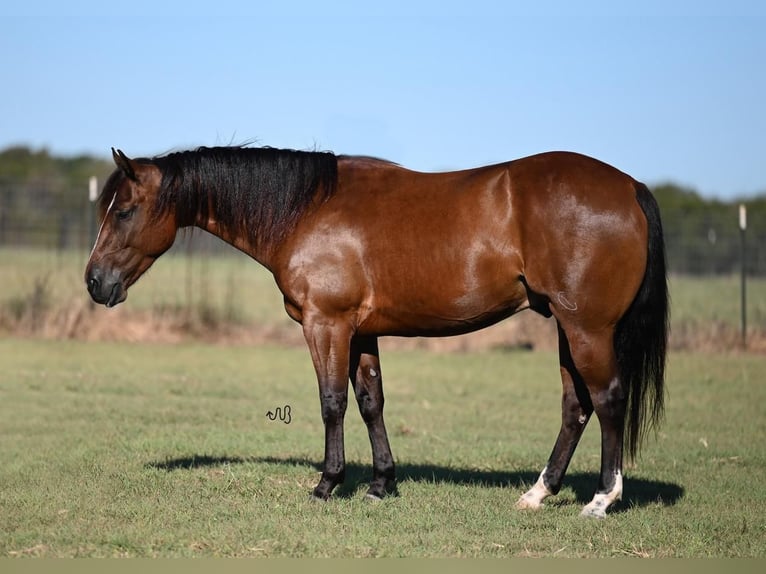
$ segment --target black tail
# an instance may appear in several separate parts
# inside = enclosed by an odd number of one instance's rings
[[[659,209],[655,199],[647,187],[639,183],[636,188],[636,198],[646,217],[648,225],[648,253],[645,274],[637,295],[627,312],[618,323],[615,338],[615,349],[619,367],[620,376],[627,393],[625,445],[629,459],[635,458],[646,432],[660,423],[664,412],[664,380],[669,320],[669,298],[667,282],[664,239]]]

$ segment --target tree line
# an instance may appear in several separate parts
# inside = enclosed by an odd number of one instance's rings
[[[101,186],[114,168],[111,160],[90,156],[56,157],[45,149],[35,150],[22,146],[0,150],[0,245],[22,245],[60,248],[89,248],[95,228],[95,214],[88,196],[88,181],[94,175]],[[738,225],[739,204],[747,206],[747,230],[745,238],[746,268],[750,274],[766,275],[766,192],[746,199],[725,201],[705,198],[695,190],[669,182],[650,186],[661,208],[665,233],[669,267],[672,272],[690,274],[724,274],[738,272],[741,267],[741,235]]]

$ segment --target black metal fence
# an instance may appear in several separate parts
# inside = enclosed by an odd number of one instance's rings
[[[691,275],[721,275],[741,272],[744,253],[745,269],[748,275],[766,276],[766,219],[760,212],[748,215],[747,230],[740,230],[738,204],[727,205],[710,208],[701,218],[698,211],[692,219],[681,209],[662,208],[668,263],[670,272]],[[45,209],[22,210],[10,205],[7,187],[0,182],[0,247],[39,247],[54,250],[90,250],[97,232],[95,209],[84,192],[79,205],[64,211],[52,207]],[[173,250],[195,251],[200,250],[210,254],[223,253],[232,248],[202,232],[194,234],[193,242],[188,240],[191,234],[181,231]],[[33,196],[24,201],[35,201]],[[19,215],[30,212],[32,216]]]
[[[736,204],[713,207],[705,210],[701,218],[698,212],[692,221],[683,210],[667,208],[662,210],[668,266],[671,272],[686,275],[722,275],[738,273],[744,268],[748,275],[761,276],[766,275],[766,220],[759,211],[745,216],[745,229],[740,228],[740,206]]]

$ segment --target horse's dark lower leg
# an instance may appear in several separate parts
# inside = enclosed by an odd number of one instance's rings
[[[345,328],[336,328],[332,325],[314,323],[309,320],[304,320],[304,334],[311,353],[318,380],[322,418],[325,428],[325,447],[323,471],[320,481],[313,491],[314,498],[325,500],[329,498],[334,488],[345,480],[344,434],[343,429],[344,418],[347,406],[348,374],[350,336]]]
[[[573,361],[587,386],[592,404],[599,421],[601,432],[601,467],[598,487],[592,501],[583,508],[582,515],[601,518],[605,517],[608,507],[622,498],[622,464],[626,401],[625,393],[619,378],[619,371],[614,349],[613,330],[606,329],[601,331],[583,334],[574,341],[570,338]]]
[[[593,407],[586,387],[573,362],[567,337],[559,326],[559,345],[560,367],[563,388],[562,401],[562,422],[560,431],[549,459],[536,484],[517,501],[517,508],[540,508],[545,497],[558,494],[570,461],[593,411]]]
[[[607,508],[616,501],[621,499],[623,486],[622,475],[623,444],[626,401],[620,380],[616,376],[607,388],[592,393],[593,404],[601,427],[602,450],[601,455],[601,468],[598,487],[593,499],[582,511],[582,515],[601,518],[605,516]]]
[[[347,391],[329,389],[320,391],[322,417],[325,428],[325,443],[324,466],[320,481],[313,491],[313,497],[325,500],[329,498],[333,489],[345,480],[345,465],[343,423],[347,402]]]
[[[381,498],[395,488],[395,467],[383,418],[384,397],[382,387],[382,375],[380,365],[377,338],[360,338],[352,340],[349,373],[361,415],[368,429],[372,449],[373,465],[373,477],[366,496],[373,498]]]

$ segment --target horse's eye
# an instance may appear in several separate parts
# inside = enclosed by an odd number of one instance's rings
[[[115,211],[116,218],[120,221],[126,221],[130,219],[135,211],[135,206],[129,208]]]

